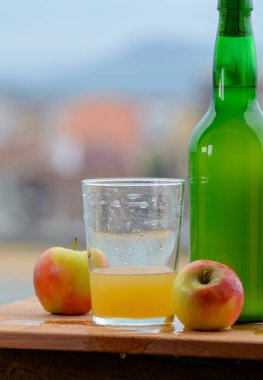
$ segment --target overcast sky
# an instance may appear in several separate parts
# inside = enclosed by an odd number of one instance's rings
[[[82,63],[91,63],[108,54],[149,38],[154,38],[159,36],[172,39],[180,39],[188,43],[205,45],[212,49],[216,33],[218,16],[217,8],[217,0],[71,0],[0,0],[0,77],[36,75],[40,72],[50,70],[54,72],[60,68],[66,69]],[[259,50],[263,50],[263,0],[254,0],[254,11],[253,15],[255,36]]]

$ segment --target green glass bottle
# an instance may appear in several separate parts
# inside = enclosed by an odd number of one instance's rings
[[[219,0],[218,5],[220,15],[218,32],[215,49],[213,80],[214,84],[212,100],[208,111],[193,132],[189,146],[190,223],[190,253],[191,261],[198,259],[207,259],[221,262],[233,268],[241,278],[245,293],[245,301],[240,321],[263,321],[263,117],[258,103],[257,94],[256,54],[251,22],[252,0]]]

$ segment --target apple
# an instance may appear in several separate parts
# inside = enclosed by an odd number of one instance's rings
[[[244,293],[242,284],[236,273],[229,267],[217,262],[206,260],[197,260],[187,265],[178,273],[173,286],[173,298],[175,314],[182,323],[188,328],[194,330],[218,330],[232,326],[238,318],[241,312],[244,301]]]
[[[76,251],[76,238],[73,250],[60,247],[53,247],[48,249],[40,256],[35,265],[34,270],[33,277],[35,292],[40,302],[46,311],[53,313],[60,314],[77,315],[84,314],[91,310],[91,301],[89,277],[88,264],[88,260],[91,258],[93,268],[107,267],[107,262],[105,256],[100,250],[93,248],[89,249],[89,259],[86,251]]]

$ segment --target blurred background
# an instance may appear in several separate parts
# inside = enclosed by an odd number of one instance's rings
[[[187,146],[190,135],[196,124],[209,105],[211,90],[213,51],[218,19],[217,0],[77,0],[67,2],[59,0],[0,0],[0,226],[0,304],[33,295],[32,272],[36,258],[51,245],[71,246],[74,235],[79,236],[79,248],[86,247],[82,211],[81,179],[96,177],[138,177],[146,176],[187,178]],[[263,73],[263,38],[262,27],[263,5],[262,0],[254,0],[253,22],[258,54],[259,73]],[[188,253],[188,208],[186,200],[182,245],[182,251]],[[262,89],[262,78],[259,74],[259,82]]]

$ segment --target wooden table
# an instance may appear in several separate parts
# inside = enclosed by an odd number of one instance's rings
[[[70,379],[94,379],[98,380],[123,379],[137,379],[141,380],[156,379],[231,379],[247,379],[252,376],[262,379],[263,365],[263,325],[241,325],[229,330],[217,332],[195,332],[183,330],[181,325],[177,322],[159,329],[122,329],[97,326],[92,324],[90,314],[80,317],[51,315],[45,312],[35,298],[30,298],[22,301],[0,307],[0,379],[38,380],[45,379],[59,380]]]

